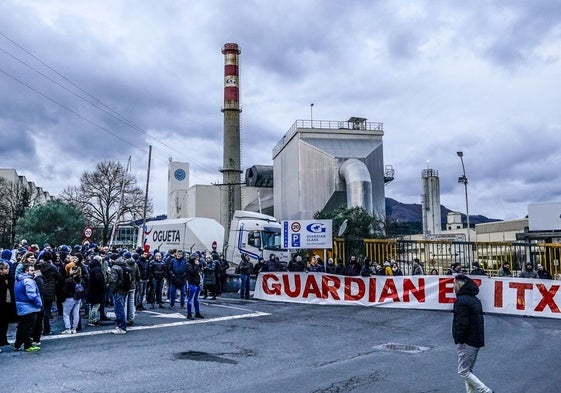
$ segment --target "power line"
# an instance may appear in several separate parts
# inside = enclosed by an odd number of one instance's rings
[[[107,109],[107,110],[92,102],[48,76],[14,55],[1,48],[0,49],[3,52],[48,80],[62,88],[87,103],[100,110],[133,129],[148,136],[158,143],[175,152],[186,157],[189,162],[198,166],[205,171],[212,172],[214,171],[209,167],[177,150],[171,146],[160,140],[151,134],[146,130],[138,126],[115,110],[63,75],[50,66],[35,55],[0,31],[0,35],[16,46],[60,77]],[[44,97],[50,99],[49,97],[36,91],[27,85],[25,85]],[[50,100],[63,107],[65,107],[52,99]],[[90,120],[80,116],[85,120],[93,124]],[[16,78],[4,73],[17,80]],[[110,132],[114,137],[116,135]],[[76,114],[75,112],[71,111],[72,113]],[[123,141],[124,139],[119,137]],[[68,110],[69,108],[64,108]]]

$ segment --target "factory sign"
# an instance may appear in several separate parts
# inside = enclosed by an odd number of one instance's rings
[[[333,241],[332,238],[332,220],[290,220],[288,221],[282,221],[282,226],[281,235],[283,243],[283,248],[294,249],[331,249]]]

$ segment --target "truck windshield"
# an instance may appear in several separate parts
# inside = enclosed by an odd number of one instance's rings
[[[277,250],[275,251],[281,250],[281,236],[280,227],[277,232],[276,228],[266,228],[262,233],[262,248],[265,250]]]

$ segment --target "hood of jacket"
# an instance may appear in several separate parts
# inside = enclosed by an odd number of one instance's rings
[[[456,295],[459,296],[463,295],[472,296],[476,296],[479,292],[479,288],[475,282],[474,282],[471,278],[467,277],[466,278],[465,284],[461,287]]]

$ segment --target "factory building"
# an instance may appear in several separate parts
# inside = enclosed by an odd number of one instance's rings
[[[385,184],[393,179],[393,168],[384,166],[383,155],[383,123],[367,122],[365,118],[351,117],[348,121],[297,120],[273,149],[274,207],[274,216],[281,219],[311,219],[317,211],[334,210],[342,205],[362,207],[368,212],[381,220],[385,220]]]

